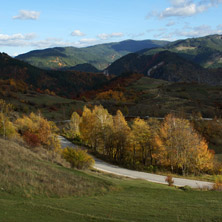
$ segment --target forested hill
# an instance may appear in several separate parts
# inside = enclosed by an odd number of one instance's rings
[[[222,69],[206,69],[199,65],[182,57],[176,53],[165,50],[166,51],[160,51],[153,54],[147,54],[147,51],[143,52],[133,53],[127,55],[121,58],[109,66],[106,71],[109,74],[119,75],[130,72],[143,74],[152,78],[161,79],[173,82],[192,82],[205,83],[213,85],[222,85]]]
[[[174,42],[172,42],[163,47],[152,49],[146,49],[141,52],[142,53],[146,55],[152,55],[158,52],[167,50],[176,53],[183,58],[188,60],[205,68],[217,68],[221,67],[222,69],[222,35],[210,35],[208,36],[196,38],[190,38],[182,40],[178,40]]]
[[[135,52],[144,49],[148,49],[158,47],[162,47],[169,43],[168,41],[148,40],[137,41],[131,40],[127,40],[121,42],[102,44],[97,45],[88,47],[81,48],[71,47],[62,47],[50,48],[42,50],[38,50],[27,52],[29,53],[22,54],[16,57],[17,59],[25,61],[37,67],[47,69],[58,69],[66,67],[67,68],[75,66],[79,64],[89,63],[94,66],[99,70],[103,70],[104,69],[113,62],[123,56],[129,53]]]
[[[92,90],[106,83],[108,80],[106,76],[102,74],[97,74],[84,72],[74,71],[57,71],[43,70],[35,67],[19,60],[12,58],[4,53],[0,53],[0,79],[12,79],[21,80],[25,82],[30,86],[31,85],[36,88],[44,89],[48,89],[54,92],[59,95],[70,97],[68,98],[77,97],[81,93],[87,90]]]

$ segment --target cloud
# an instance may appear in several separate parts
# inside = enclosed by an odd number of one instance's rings
[[[31,40],[35,38],[36,36],[36,34],[35,33],[31,33],[23,35],[24,34],[18,33],[16,34],[10,35],[4,34],[0,34],[0,42],[6,41],[4,42],[10,41],[25,40]]]
[[[15,34],[10,35],[4,34],[0,34],[0,46],[15,47],[31,47],[42,48],[60,46],[66,46],[70,44],[68,42],[64,42],[60,39],[53,38],[49,38],[42,40],[36,40],[36,35],[35,33],[31,33],[25,34],[17,33]]]
[[[71,34],[72,36],[76,36],[80,37],[81,36],[85,36],[85,34],[79,30],[74,30]]]
[[[25,34],[18,33],[10,35],[6,34],[1,34],[0,32],[0,46],[5,47],[13,47],[22,48],[27,47],[35,49],[39,49],[55,47],[63,47],[67,46],[82,47],[89,46],[91,45],[104,43],[104,40],[103,40],[96,38],[83,38],[78,41],[64,41],[63,39],[57,38],[48,38],[39,40],[35,38],[37,37],[35,33],[31,33]]]
[[[19,13],[19,15],[11,17],[14,19],[25,20],[37,20],[39,18],[40,14],[40,12],[36,11],[20,10]]]
[[[205,25],[200,25],[202,26],[198,26],[191,28],[190,28],[186,30],[176,31],[171,34],[178,36],[179,37],[198,37],[210,35],[217,34],[222,34],[222,26],[217,26],[216,30],[215,28],[214,30],[211,26]]]
[[[175,6],[176,6],[179,5],[177,6],[182,5],[188,1],[186,0],[170,0],[171,4]]]
[[[115,33],[108,34],[104,33],[97,35],[98,38],[102,40],[106,40],[111,38],[122,37],[125,35],[121,32],[117,32]]]
[[[84,38],[82,39],[78,42],[86,44],[90,44],[94,43],[98,41],[98,39],[94,38]]]
[[[197,5],[194,3],[191,2],[187,3],[183,4],[185,5],[174,6],[167,8],[162,12],[161,12],[159,16],[160,18],[169,17],[179,16],[180,17],[186,17],[191,16],[196,14],[201,13],[207,10],[210,6],[210,4],[205,5],[199,4],[201,5]]]
[[[201,0],[197,1],[191,0],[172,0],[170,1],[171,5],[170,6],[166,8],[161,12],[154,11],[148,14],[147,18],[154,17],[162,18],[171,17],[188,17],[205,12],[206,11],[210,8],[216,6],[221,3],[222,3],[222,0]]]
[[[167,27],[175,25],[175,22],[173,21],[171,21],[167,23],[166,26],[169,26]]]
[[[134,38],[140,37],[145,35],[145,33],[143,32],[135,34],[128,34],[129,37]]]
[[[217,35],[222,35],[222,24],[220,24],[215,27],[209,26],[210,25],[191,26],[189,24],[185,24],[185,26],[180,29],[174,29],[172,32],[172,29],[162,29],[162,28],[154,30],[153,33],[153,38],[161,40],[166,40],[173,41],[178,39],[193,38],[201,37],[205,36],[219,34]]]

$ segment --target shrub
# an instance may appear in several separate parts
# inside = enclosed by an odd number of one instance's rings
[[[190,186],[186,185],[183,187],[178,188],[185,191],[192,191],[192,188]]]
[[[94,160],[91,156],[87,154],[87,151],[79,149],[75,149],[68,147],[62,151],[62,155],[64,159],[70,163],[72,168],[82,169],[86,169],[90,167],[94,164]]]
[[[15,126],[9,119],[9,118],[2,113],[0,115],[0,135],[6,138],[18,138],[19,136],[17,132],[17,130]]]
[[[32,132],[27,131],[23,134],[23,138],[26,143],[30,146],[32,147],[36,147],[40,145],[41,143],[40,139],[37,134],[32,133]]]
[[[169,186],[173,186],[174,182],[173,178],[171,178],[173,177],[169,175],[167,176],[166,176],[165,180],[168,184]]]
[[[222,175],[219,175],[215,177],[215,182],[213,188],[213,189],[218,191],[222,191]]]
[[[24,139],[30,146],[35,146],[33,147],[40,145],[49,150],[58,150],[60,147],[60,143],[57,136],[56,131],[57,133],[58,129],[53,122],[48,121],[39,115],[32,113],[28,116],[23,116],[22,118],[18,118],[15,123],[17,126],[19,132]]]

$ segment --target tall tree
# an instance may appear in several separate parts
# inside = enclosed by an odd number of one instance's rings
[[[159,149],[159,153],[158,157],[159,161],[162,165],[170,166],[172,171],[180,171],[184,174],[191,172],[197,173],[204,170],[211,170],[213,166],[213,155],[208,149],[206,142],[197,133],[193,128],[188,120],[177,118],[170,114],[165,119],[160,130],[160,134],[156,139],[157,145]]]
[[[114,159],[119,161],[123,161],[127,150],[127,147],[129,143],[129,139],[130,129],[121,111],[119,109],[114,117],[114,140],[115,148],[114,155]]]
[[[98,140],[98,136],[96,135],[95,128],[95,116],[93,115],[91,110],[85,106],[83,110],[82,116],[82,120],[80,123],[79,127],[81,135],[82,140],[88,145],[95,151],[99,141]]]
[[[11,116],[13,110],[13,106],[11,104],[7,104],[4,100],[0,100],[0,136],[1,134],[4,138],[9,137],[14,137],[18,136],[17,131],[16,133],[16,128],[10,120],[10,116]]]
[[[151,135],[150,129],[148,125],[143,119],[137,118],[136,118],[133,123],[132,126],[132,133],[134,137],[134,140],[137,146],[139,146],[141,155],[141,162],[145,165],[146,165],[148,157],[148,156],[150,157],[151,152],[150,152],[152,148],[151,145],[150,135]],[[152,159],[152,158],[153,157],[149,158]]]
[[[98,135],[99,139],[99,146],[101,150],[104,154],[107,153],[111,154],[111,150],[110,149],[112,145],[111,139],[113,131],[113,120],[112,115],[110,115],[107,109],[104,109],[101,105],[99,106],[95,106],[92,113],[94,115],[95,121],[94,129],[97,133],[95,134]]]
[[[66,133],[69,138],[75,138],[75,137],[80,135],[80,131],[79,127],[81,120],[81,118],[77,112],[73,112],[69,123],[68,124],[67,128],[65,130]]]

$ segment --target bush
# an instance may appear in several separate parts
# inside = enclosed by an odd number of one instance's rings
[[[89,155],[88,156],[87,151],[79,149],[75,149],[68,147],[62,151],[62,155],[64,159],[70,163],[72,168],[83,169],[87,169],[91,167],[94,163],[95,162],[93,158]]]
[[[192,188],[190,186],[186,185],[185,186],[178,188],[185,191],[192,191]]]
[[[48,121],[42,117],[41,116],[40,114],[36,114],[32,113],[28,116],[23,116],[22,118],[18,118],[15,123],[17,126],[19,132],[23,138],[27,143],[30,146],[35,147],[40,145],[49,150],[58,150],[60,147],[60,143],[57,136],[56,131],[57,133],[58,129],[53,122]]]
[[[38,137],[39,136],[31,132],[27,131],[23,134],[23,138],[26,143],[31,147],[35,147],[40,146],[41,142],[40,144],[40,138]]]
[[[218,191],[222,191],[222,176],[220,175],[219,175],[215,177],[215,183],[213,187],[213,189]]]
[[[166,176],[165,180],[168,184],[169,186],[173,186],[174,182],[173,178],[171,178],[173,177],[169,175],[167,176]]]

